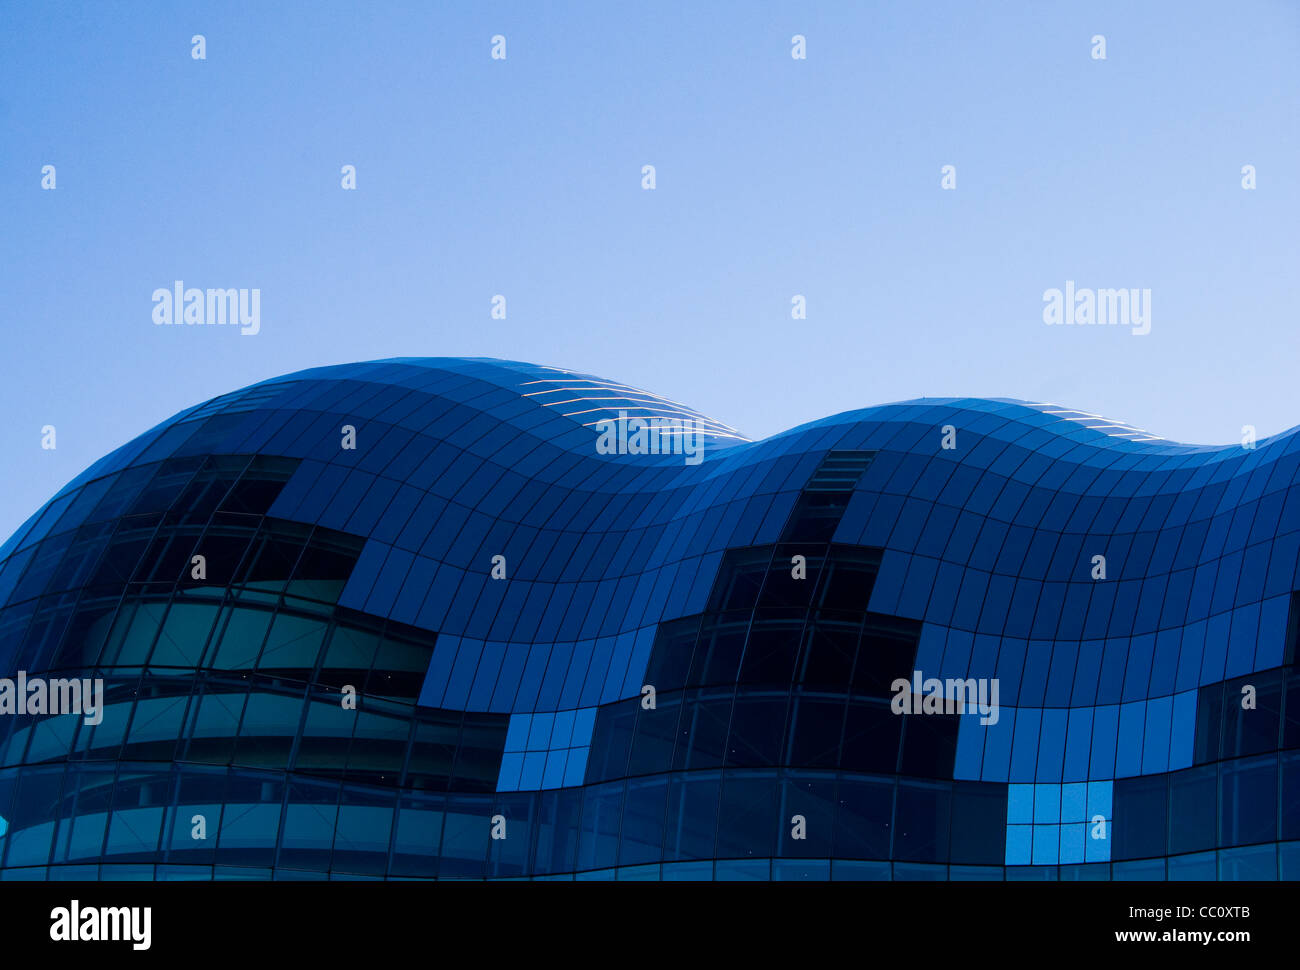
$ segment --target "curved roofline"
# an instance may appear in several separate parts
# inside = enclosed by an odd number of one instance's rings
[[[1167,455],[1235,451],[1242,449],[1241,443],[1205,444],[1176,441],[1119,420],[1053,402],[1040,402],[1008,397],[923,397],[882,403],[851,409],[781,430],[761,439],[754,439],[700,411],[647,390],[560,366],[504,358],[503,357],[393,357],[317,366],[270,378],[222,396],[231,397],[264,385],[324,376],[323,371],[403,365],[461,373],[486,380],[493,369],[523,378],[516,384],[502,380],[493,381],[502,387],[541,388],[551,373],[568,376],[573,383],[591,382],[573,391],[569,404],[576,404],[566,416],[582,419],[577,423],[591,426],[612,409],[595,403],[598,398],[612,401],[637,399],[648,407],[632,417],[661,416],[703,421],[713,448],[755,445],[806,429],[855,421],[896,419],[895,409],[928,408],[995,414],[1039,428],[1058,431],[1082,444],[1117,447],[1124,452],[1123,442],[1139,445],[1142,453]],[[1256,441],[1256,447],[1263,447],[1296,435],[1299,425]],[[521,396],[542,396],[533,391],[521,391]],[[215,398],[194,407],[199,408],[222,398]],[[185,411],[164,423],[177,421]]]

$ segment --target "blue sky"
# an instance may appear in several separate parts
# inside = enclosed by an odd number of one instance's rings
[[[572,367],[672,396],[757,438],[838,411],[920,396],[996,396],[1065,403],[1195,444],[1236,442],[1245,423],[1267,436],[1298,424],[1300,5],[1255,3],[553,3],[0,4],[0,313],[1,537],[96,458],[190,404],[274,375],[320,364],[395,356],[495,356]],[[261,289],[261,333],[153,325],[151,293],[180,279],[190,286]],[[1042,293],[1069,280],[1081,287],[1151,289],[1151,329],[1045,326]],[[57,450],[40,449],[41,426],[57,427]],[[357,190],[340,188],[342,165],[357,166]],[[507,296],[507,319],[490,319],[492,295]],[[941,190],[941,166],[956,166],[957,189]],[[807,297],[807,320],[791,320],[793,295]],[[807,59],[790,58],[792,35],[806,36]],[[191,59],[192,35],[205,35],[207,60]],[[492,35],[506,36],[506,60],[490,58]],[[57,189],[40,188],[45,164],[57,166]],[[1093,34],[1106,36],[1106,60],[1091,58]],[[657,188],[641,189],[644,164],[656,166]],[[1241,188],[1245,164],[1256,166],[1257,189]]]

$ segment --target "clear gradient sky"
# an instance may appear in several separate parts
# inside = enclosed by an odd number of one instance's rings
[[[95,459],[186,406],[261,379],[315,365],[394,356],[494,356],[562,366],[623,381],[682,401],[757,438],[830,413],[918,396],[1014,397],[1073,405],[1189,443],[1235,443],[1248,423],[1263,437],[1300,423],[1300,244],[1300,5],[1294,2],[716,3],[74,3],[1,1],[0,21],[0,539]],[[261,333],[153,325],[151,293],[180,279],[188,286],[261,289]],[[1152,329],[1045,326],[1042,293],[1069,280],[1081,287],[1151,289]],[[507,296],[507,320],[490,319],[492,295]],[[342,165],[357,166],[357,190],[340,188]],[[57,427],[57,450],[40,449],[40,428]],[[791,320],[792,295],[807,297],[807,320]],[[41,167],[56,165],[57,189],[41,190]],[[956,166],[957,189],[941,190],[941,166]],[[806,36],[807,60],[791,59],[792,35]],[[192,35],[205,35],[207,60],[191,59]],[[490,58],[492,35],[506,36],[506,60]],[[657,188],[641,189],[644,164],[656,165]],[[1091,57],[1093,34],[1106,36],[1106,60]],[[1243,190],[1240,170],[1256,167],[1257,189]]]

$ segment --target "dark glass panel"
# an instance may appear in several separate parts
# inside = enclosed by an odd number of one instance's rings
[[[689,617],[685,619],[661,624],[657,631],[644,683],[654,686],[659,693],[680,689],[686,684],[700,627],[700,617]]]
[[[665,771],[672,766],[674,747],[678,737],[678,721],[681,708],[681,695],[656,696],[656,703],[653,709],[638,708],[627,774],[632,776]]]
[[[396,786],[400,780],[411,734],[411,723],[406,716],[393,716],[399,713],[395,709],[388,713],[378,713],[374,709],[375,702],[368,701],[367,709],[357,711],[357,723],[348,757],[347,780],[351,782],[385,786]]]
[[[633,698],[598,708],[588,757],[585,782],[592,783],[625,776],[640,700]]]
[[[708,612],[743,610],[752,610],[756,603],[771,562],[772,547],[764,546],[728,550],[720,564],[716,580],[710,596]]]
[[[1220,767],[1220,820],[1219,847],[1271,841],[1277,839],[1277,798],[1278,766],[1276,754],[1259,757],[1225,762]]]
[[[902,750],[901,773],[934,778],[952,778],[960,716],[956,714],[908,714],[899,717],[904,727]]]
[[[1112,859],[1132,859],[1166,855],[1168,785],[1167,776],[1156,776],[1119,779],[1114,782],[1112,812],[1113,845]]]
[[[891,711],[888,702],[854,699],[848,706],[842,750],[841,767],[847,771],[893,773],[897,767],[903,719]]]
[[[1202,851],[1214,847],[1216,834],[1217,784],[1217,770],[1211,765],[1169,774],[1170,806],[1169,833],[1169,853],[1174,854]]]
[[[389,846],[395,806],[392,796],[369,792],[344,785],[339,807],[330,869],[347,872],[379,875],[386,872]],[[453,832],[453,815],[449,814],[444,846],[445,850],[444,865],[457,859],[458,851],[469,848],[463,843],[458,843]],[[469,875],[482,875],[482,858],[480,854],[476,871],[469,865]]]
[[[225,497],[220,506],[222,510],[259,515],[266,515],[286,483],[298,466],[300,460],[294,459],[260,455],[254,457],[243,475]]]
[[[1223,704],[1223,683],[1217,683],[1202,687],[1198,693],[1194,749],[1194,759],[1196,764],[1202,764],[1218,760],[1220,756],[1220,744],[1224,711]]]
[[[132,505],[129,514],[133,515],[166,512],[180,495],[203,464],[204,458],[196,457],[169,459],[161,463],[153,479],[143,489]]]
[[[896,824],[895,857],[900,860],[920,862],[944,862],[948,856],[951,803],[951,783],[912,781],[904,779],[899,782]]]
[[[779,816],[780,788],[779,779],[775,771],[757,772],[743,772],[727,771],[724,775],[718,813],[718,824],[716,854],[717,858],[768,858],[774,854],[778,826],[782,821]]]
[[[669,781],[666,775],[629,780],[623,814],[618,861],[620,866],[658,862],[662,858],[666,807]]]
[[[893,779],[841,776],[837,791],[837,809],[834,843],[834,858],[882,860],[890,858],[893,823],[894,783]]]
[[[507,730],[508,716],[495,714],[467,713],[463,723],[461,739],[454,768],[452,790],[471,792],[495,792]]]
[[[757,611],[747,641],[739,675],[739,683],[788,686],[792,681],[803,632],[803,616],[799,613],[798,618],[768,611]]]
[[[459,740],[462,717],[460,712],[439,711],[429,713],[417,722],[404,786],[411,789],[435,791],[446,791],[450,786],[455,755]]]
[[[1007,789],[1005,785],[973,782],[955,782],[953,789],[950,861],[955,864],[1001,866],[1005,859],[1005,844],[1007,809]]]
[[[232,761],[237,765],[278,770],[288,769],[293,744],[302,719],[304,700],[302,694],[288,695],[265,693],[251,693],[245,707]]]
[[[750,618],[749,613],[705,617],[693,660],[689,685],[700,686],[735,682],[739,668]]]
[[[848,688],[858,647],[860,623],[820,619],[805,632],[804,645],[795,674],[796,681],[810,687],[838,688],[844,690]]]
[[[711,689],[686,691],[678,724],[678,736],[673,764],[674,770],[691,770],[720,767],[725,752],[732,711],[733,695],[731,690]]]
[[[781,758],[789,699],[785,693],[748,693],[741,691],[735,699],[726,752],[726,765],[731,766],[747,766],[760,767],[778,764]]]
[[[867,610],[879,564],[878,555],[841,546],[832,546],[825,577],[819,597],[821,609],[863,613]]]
[[[846,705],[842,698],[809,697],[796,695],[792,704],[789,721],[786,763],[793,766],[808,767],[837,767],[840,759],[840,746]]]
[[[542,875],[575,871],[577,855],[579,820],[581,816],[584,790],[576,788],[542,792],[538,797],[539,802],[536,851],[534,857],[535,872]]]
[[[215,860],[219,864],[245,866],[268,866],[274,865],[280,826],[282,803],[285,785],[281,778],[262,774],[252,775],[231,772],[228,779]]]
[[[329,868],[338,816],[339,784],[292,778],[288,781],[288,789],[281,842],[276,865],[297,869],[324,871]]]
[[[782,803],[778,821],[778,854],[785,857],[827,859],[832,855],[834,818],[836,806],[836,780],[833,773],[787,772],[782,779]]]
[[[910,679],[913,672],[917,645],[919,641],[919,625],[891,617],[868,614],[863,631],[853,678],[854,692],[879,697],[892,697],[890,685],[897,678]]]
[[[1233,758],[1277,750],[1279,745],[1282,699],[1282,680],[1280,670],[1253,674],[1226,682],[1224,693],[1223,758]]]
[[[577,868],[581,870],[600,869],[617,865],[620,827],[624,798],[624,782],[620,781],[587,787],[584,791],[577,860]]]
[[[821,545],[782,544],[777,546],[771,566],[764,583],[757,605],[758,609],[779,608],[795,608],[806,610],[811,601],[822,571],[825,546]],[[802,563],[795,563],[795,557],[802,557]]]
[[[489,840],[488,878],[510,878],[528,875],[531,871],[532,848],[537,822],[537,795],[533,793],[503,793],[496,796],[493,815],[500,815],[504,821],[503,838],[493,838]]]
[[[720,773],[715,772],[671,774],[668,804],[668,818],[673,821],[666,832],[664,861],[705,859],[712,858],[718,817]]]
[[[842,517],[852,495],[851,491],[803,492],[782,534],[782,542],[811,543],[826,543],[830,541]]]

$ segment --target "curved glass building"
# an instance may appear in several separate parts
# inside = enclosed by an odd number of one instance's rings
[[[5,878],[1274,879],[1300,875],[1300,670],[1296,669],[1300,440],[1294,431],[1247,447],[1188,447],[1066,408],[1004,400],[926,399],[841,414],[756,442],[683,406],[611,381],[523,363],[455,359],[398,359],[300,371],[188,409],[99,461],[52,499],[0,548],[0,773],[0,872]]]

